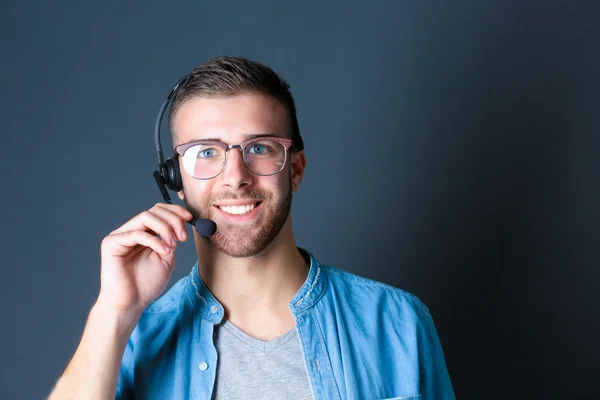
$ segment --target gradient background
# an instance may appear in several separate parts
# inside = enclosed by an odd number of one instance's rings
[[[415,293],[429,306],[437,325],[458,399],[596,398],[600,396],[599,306],[600,258],[600,3],[593,1],[475,1],[467,2],[351,1],[347,2],[183,1],[84,2],[67,0],[52,2],[2,1],[0,8],[3,174],[0,298],[0,399],[34,399],[46,397],[77,347],[86,318],[99,290],[99,250],[102,237],[161,199],[152,177],[156,162],[152,130],[158,108],[173,84],[198,64],[218,54],[247,56],[270,65],[291,83],[308,160],[305,178],[293,202],[293,219],[297,243],[313,252],[320,261]],[[171,283],[187,274],[196,258],[192,242],[178,248],[178,265]]]

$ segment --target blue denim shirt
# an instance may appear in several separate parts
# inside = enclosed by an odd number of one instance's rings
[[[409,399],[436,400],[455,399],[440,342],[431,316],[426,306],[415,296],[399,289],[325,265],[321,265],[311,253],[299,248],[305,257],[310,260],[310,269],[306,281],[288,305],[294,317],[312,392],[315,399]],[[124,353],[117,390],[117,399],[212,399],[218,356],[213,340],[213,327],[224,319],[224,309],[201,281],[197,262],[189,275],[178,282],[164,295],[145,310],[129,340]]]

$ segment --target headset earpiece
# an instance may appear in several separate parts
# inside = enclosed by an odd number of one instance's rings
[[[166,160],[164,165],[165,167],[164,171],[166,175],[164,178],[166,186],[171,190],[175,192],[181,191],[183,187],[179,165],[178,159],[171,157]]]
[[[181,173],[179,166],[179,162],[176,155],[169,157],[165,162],[160,139],[160,127],[165,110],[182,82],[186,79],[187,76],[178,81],[172,89],[160,108],[155,125],[155,141],[159,170],[154,171],[153,175],[162,196],[166,203],[172,204],[167,188],[175,192],[180,192],[183,188]],[[200,219],[185,221],[194,227],[195,231],[201,236],[206,237],[210,237],[215,233],[217,228],[214,221],[208,219],[198,218]]]

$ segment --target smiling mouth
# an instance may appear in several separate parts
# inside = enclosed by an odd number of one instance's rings
[[[263,202],[259,201],[255,203],[242,206],[223,206],[219,205],[215,206],[217,207],[224,212],[231,215],[244,215],[249,213],[262,203]]]

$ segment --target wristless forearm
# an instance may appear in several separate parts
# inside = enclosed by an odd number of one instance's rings
[[[91,311],[79,346],[67,368],[57,384],[49,399],[53,400],[76,399],[114,399],[121,361],[127,341],[139,317],[139,313],[117,314],[97,302]]]

